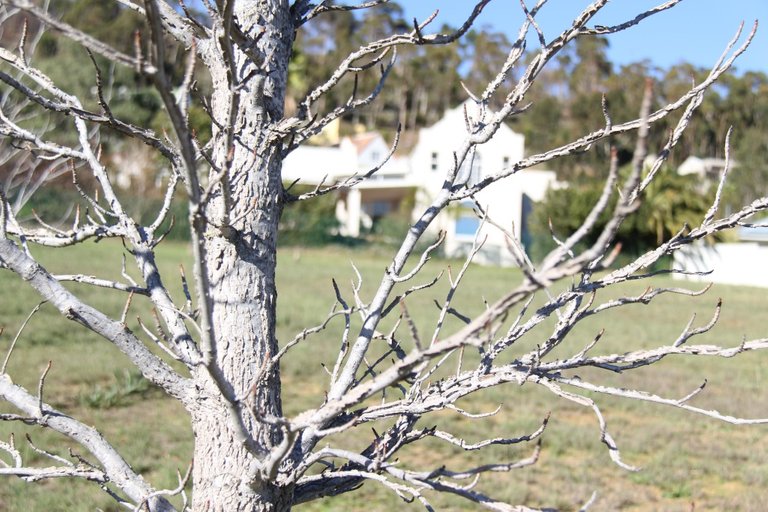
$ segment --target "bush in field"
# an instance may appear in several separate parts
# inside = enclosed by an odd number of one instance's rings
[[[674,235],[685,226],[694,226],[709,208],[714,198],[714,186],[703,192],[700,179],[691,175],[684,176],[678,175],[671,169],[662,169],[649,187],[647,199],[638,205],[637,212],[625,221],[617,232],[615,242],[621,244],[623,253],[632,256],[637,256],[656,247]],[[536,240],[544,247],[535,248],[542,255],[556,246],[551,235],[552,231],[558,237],[568,237],[580,227],[603,192],[604,181],[587,180],[548,190],[544,200],[534,208],[531,227]],[[595,243],[601,231],[611,219],[609,208],[600,215],[593,231],[585,236],[581,242],[581,247],[585,248]],[[609,207],[614,208],[618,197],[614,196]]]

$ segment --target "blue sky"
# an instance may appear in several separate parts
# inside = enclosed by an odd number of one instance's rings
[[[618,65],[648,59],[655,65],[666,67],[685,61],[709,68],[716,60],[743,20],[745,29],[749,29],[756,18],[761,22],[757,35],[748,52],[735,65],[740,72],[750,70],[768,72],[768,0],[685,0],[678,6],[647,19],[638,26],[610,38],[609,58]],[[423,19],[436,9],[440,10],[435,26],[443,22],[458,26],[471,10],[475,2],[468,0],[401,0],[407,16]],[[496,30],[506,32],[510,38],[514,38],[523,19],[518,0],[493,0],[478,20],[476,26],[490,25]],[[570,24],[571,18],[590,2],[586,0],[549,0],[537,18],[546,37],[550,39]],[[662,2],[664,0],[612,0],[594,20],[595,24],[609,25],[632,18],[639,13]],[[530,39],[529,46],[536,44],[536,39]],[[533,5],[536,0],[527,0],[528,5]]]

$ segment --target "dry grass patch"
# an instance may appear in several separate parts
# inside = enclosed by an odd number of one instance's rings
[[[450,410],[422,420],[424,426],[437,425],[470,441],[492,436],[518,436],[534,431],[551,410],[539,463],[531,468],[483,477],[479,488],[511,502],[576,510],[595,490],[600,494],[593,510],[680,511],[726,510],[763,511],[768,497],[768,427],[735,427],[659,406],[596,397],[626,461],[644,469],[631,474],[613,465],[600,441],[596,418],[590,411],[562,401],[530,384],[489,390],[457,405],[474,413],[491,411],[503,404],[499,415],[472,422]],[[33,387],[49,359],[53,361],[45,398],[68,413],[98,427],[157,486],[175,486],[175,469],[184,470],[190,461],[192,438],[184,410],[152,390],[126,393],[126,398],[102,408],[80,398],[97,390],[130,388],[123,374],[130,369],[124,357],[106,343],[76,328],[45,306],[21,338],[8,370],[17,382]],[[702,298],[661,297],[651,306],[634,306],[591,320],[571,334],[572,346],[582,347],[603,327],[607,331],[597,353],[621,352],[672,341],[695,311],[700,325],[708,320],[718,296],[725,300],[719,327],[698,341],[737,345],[744,335],[751,338],[767,331],[753,313],[768,306],[765,290],[718,286]],[[672,358],[649,369],[623,375],[590,373],[608,383],[639,388],[681,398],[708,377],[710,385],[694,403],[747,417],[768,416],[766,354],[746,354],[732,360]],[[372,295],[371,287],[386,266],[386,257],[378,252],[329,248],[288,251],[279,261],[278,337],[283,344],[304,328],[321,322],[333,304],[332,276],[347,293],[356,275],[349,261],[354,261],[363,278],[362,298]],[[334,320],[327,330],[292,350],[282,363],[285,409],[290,414],[320,404],[329,379],[320,363],[333,367],[343,322]],[[114,503],[92,484],[60,481],[32,485],[4,478],[0,482],[0,510],[51,511],[118,511]],[[403,450],[402,463],[426,470],[443,464],[458,470],[482,461],[501,462],[529,457],[534,446],[497,447],[467,454],[439,440]],[[456,308],[471,314],[484,308],[482,297],[492,301],[520,278],[516,270],[473,267],[456,299]],[[42,254],[43,261],[59,272],[67,272],[73,260],[90,261],[94,276],[119,276],[121,245],[104,243],[77,247],[53,260]],[[371,512],[409,508],[389,492],[368,483],[357,493],[300,507],[308,512],[364,509]],[[7,328],[0,345],[3,349],[38,299],[14,277],[3,271],[0,278],[5,293],[0,306],[0,324]],[[447,288],[444,280],[423,294],[408,299],[408,308],[426,339],[438,312],[432,300],[442,301]],[[36,443],[63,455],[72,444],[43,429],[1,424],[0,439],[6,440],[13,431],[19,441],[29,432]],[[107,312],[120,314],[124,298],[120,293],[86,291],[87,300]],[[171,277],[179,263],[190,264],[185,246],[169,244],[159,258]],[[470,505],[448,498],[431,496],[439,510],[468,510]],[[367,427],[354,430],[349,445],[362,447],[373,438]],[[145,304],[136,300],[130,317],[149,314]],[[434,275],[453,262],[436,260],[428,265]],[[640,294],[648,284],[629,284],[622,292]],[[524,343],[533,346],[544,330],[538,330]],[[668,279],[655,279],[654,285],[681,285]],[[516,354],[529,347],[519,346],[511,351]],[[169,286],[180,295],[181,284]],[[467,366],[477,359],[467,353]],[[446,366],[455,372],[456,360]]]

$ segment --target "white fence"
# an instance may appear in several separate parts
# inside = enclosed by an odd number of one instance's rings
[[[684,276],[676,275],[677,278],[686,278],[694,280],[737,285],[768,287],[768,246],[756,243],[718,243],[710,246],[706,245],[695,245],[676,252],[674,256],[674,268],[691,272],[707,272],[712,271],[712,273],[704,276]]]

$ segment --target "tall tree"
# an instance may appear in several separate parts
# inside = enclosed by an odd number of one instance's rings
[[[622,224],[637,207],[707,91],[726,72],[744,45],[671,103],[654,110],[652,87],[647,83],[636,119],[586,129],[582,137],[512,163],[472,183],[459,179],[461,166],[513,115],[525,109],[526,95],[544,67],[573,41],[616,32],[675,5],[673,0],[618,27],[590,26],[591,21],[609,0],[592,1],[566,30],[547,43],[530,59],[495,109],[491,99],[523,59],[523,41],[541,7],[532,8],[523,19],[521,31],[489,84],[475,95],[475,108],[466,112],[466,137],[442,176],[442,190],[417,215],[368,301],[354,287],[351,297],[334,283],[338,304],[329,318],[341,317],[346,325],[327,387],[308,410],[288,418],[283,412],[280,362],[294,345],[323,327],[309,328],[281,346],[275,336],[277,292],[275,278],[278,225],[283,206],[361,184],[379,169],[299,194],[283,188],[280,166],[285,156],[328,124],[377,100],[394,68],[398,47],[450,45],[466,34],[490,0],[477,1],[469,18],[456,32],[432,32],[428,21],[376,35],[345,57],[328,77],[312,86],[291,117],[283,113],[293,44],[298,32],[338,12],[358,11],[362,17],[379,11],[387,1],[375,0],[356,5],[279,0],[220,0],[204,3],[209,21],[204,23],[178,5],[159,0],[117,2],[141,17],[147,28],[137,35],[130,54],[62,21],[31,0],[2,0],[5,11],[20,10],[101,58],[136,71],[157,91],[173,132],[159,133],[116,117],[104,92],[105,69],[94,59],[95,105],[60,88],[39,69],[24,39],[17,47],[0,49],[6,94],[69,125],[77,140],[56,141],[5,109],[0,121],[6,152],[26,152],[41,162],[70,162],[75,176],[90,175],[98,187],[98,196],[80,188],[89,213],[77,216],[69,229],[20,223],[12,186],[0,195],[0,265],[23,279],[66,318],[112,343],[151,381],[186,409],[194,435],[192,511],[284,511],[297,504],[356,490],[365,481],[378,482],[401,497],[428,505],[429,492],[446,492],[495,510],[525,510],[495,500],[463,483],[490,471],[507,471],[535,462],[534,458],[453,471],[443,466],[424,472],[394,463],[402,447],[434,437],[468,450],[539,439],[546,425],[527,436],[488,439],[473,446],[441,428],[424,428],[419,420],[485,388],[513,383],[537,385],[596,413],[599,437],[618,466],[627,468],[591,392],[661,403],[727,421],[749,423],[686,403],[571,376],[571,371],[589,366],[624,372],[652,364],[671,354],[727,355],[767,347],[766,340],[744,341],[734,349],[682,345],[703,329],[688,330],[673,344],[616,355],[594,355],[564,342],[580,321],[623,304],[647,301],[670,290],[654,288],[641,296],[595,306],[595,291],[624,282],[665,255],[768,208],[768,198],[760,200],[724,218],[716,218],[716,203],[695,228],[674,236],[617,271],[597,275]],[[533,267],[510,232],[510,243],[526,277],[473,319],[456,312],[450,302],[467,268],[450,275],[450,292],[442,304],[430,340],[422,340],[407,312],[406,297],[425,287],[417,284],[397,293],[395,285],[412,282],[443,238],[418,251],[437,215],[522,169],[586,150],[597,142],[629,132],[638,132],[630,174],[619,177],[616,153],[611,156],[608,182],[592,213],[576,231]],[[0,473],[38,480],[57,477],[83,478],[101,484],[124,505],[136,510],[169,511],[179,505],[171,497],[184,489],[156,489],[95,429],[46,403],[44,373],[33,391],[15,384],[5,363],[0,369],[0,395],[16,409],[0,419],[48,427],[80,444],[91,458],[53,456],[54,467],[31,466],[13,442],[0,444],[9,457]],[[105,159],[95,133],[100,126],[155,149],[172,171],[165,202],[151,223],[130,217],[112,185],[113,168]],[[36,258],[35,245],[58,247],[107,238],[121,238],[141,278],[136,284],[99,279],[88,275],[54,276]],[[155,260],[164,222],[176,197],[175,186],[183,187],[189,214],[196,294],[176,303]],[[145,298],[156,309],[164,336],[130,330],[122,317],[111,318],[61,283],[70,280],[127,294],[127,312],[135,295]],[[650,127],[675,111],[684,112],[649,171],[643,170]],[[617,185],[622,191],[596,241],[580,251],[576,245],[593,226]],[[202,144],[189,122],[190,106],[199,101],[210,115],[211,139]],[[547,303],[530,316],[526,313],[530,295],[560,279],[573,276],[572,285],[562,292],[551,289]],[[530,350],[510,354],[508,349],[551,317],[555,327]],[[374,434],[366,446],[356,448],[345,442],[345,432],[374,426]],[[382,334],[384,317],[399,311],[402,318],[389,335]],[[355,88],[359,74],[378,72],[374,88]],[[210,80],[211,94],[194,94],[198,74]],[[334,90],[350,83],[355,93],[331,100]],[[168,59],[174,45],[185,49],[183,59]],[[463,319],[454,330],[444,321],[449,314]],[[474,364],[458,356],[466,350],[479,354]],[[453,354],[456,371],[438,372]],[[351,315],[361,316],[361,326],[351,333]],[[183,64],[174,74],[165,64],[178,60]],[[166,349],[159,353],[148,349],[154,343]],[[517,315],[510,329],[505,318]]]
[[[464,81],[469,90],[479,95],[487,85],[499,73],[495,63],[502,61],[510,51],[512,46],[504,33],[493,31],[491,27],[485,26],[478,30],[473,30],[468,33],[464,46],[464,64],[466,68]],[[501,86],[501,94],[508,94],[515,77],[511,74]]]

